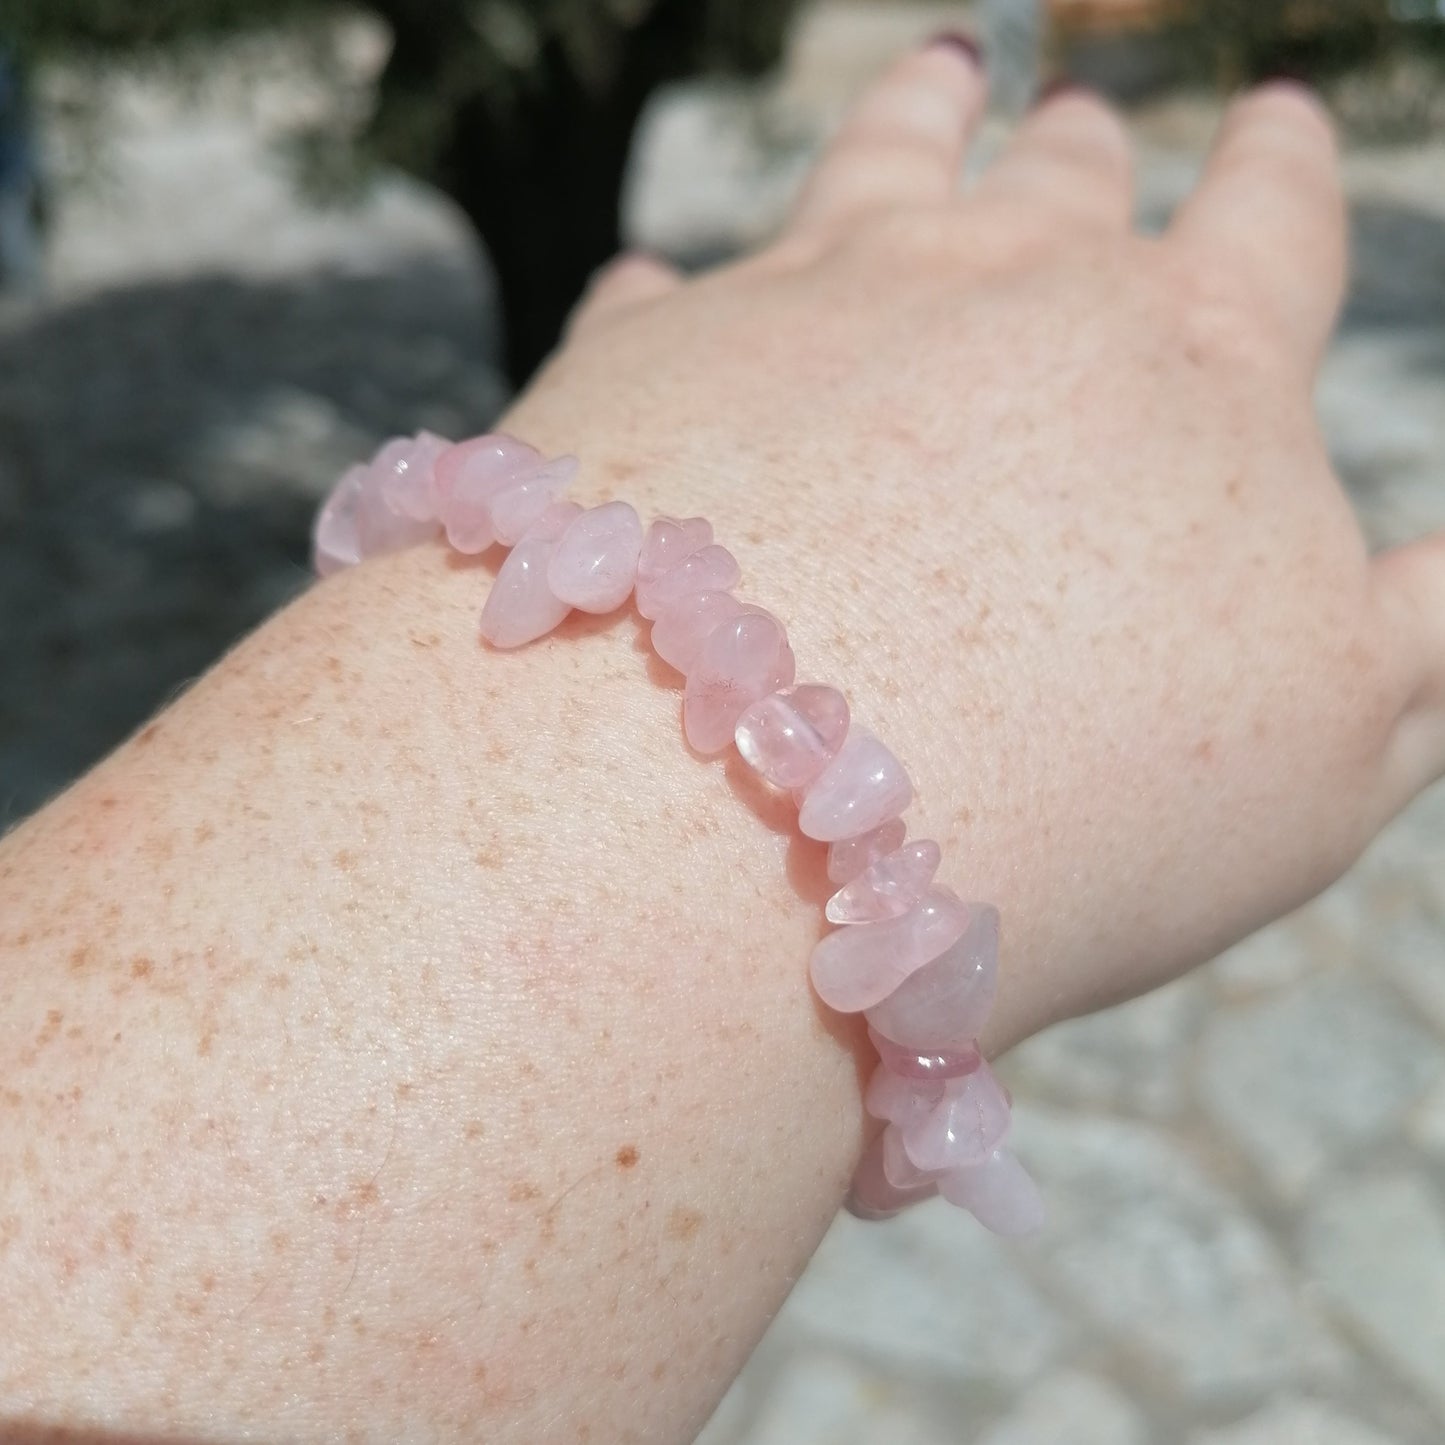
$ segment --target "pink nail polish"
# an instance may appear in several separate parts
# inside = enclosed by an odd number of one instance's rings
[[[927,42],[927,46],[948,48],[960,52],[981,69],[985,66],[985,54],[982,44],[974,37],[964,32],[951,30],[937,33]]]

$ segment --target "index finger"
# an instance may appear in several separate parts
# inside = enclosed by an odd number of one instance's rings
[[[1180,209],[1169,232],[1180,244],[1195,249],[1218,270],[1221,264],[1240,284],[1251,303],[1259,303],[1279,322],[1307,365],[1314,366],[1332,331],[1344,294],[1347,272],[1346,216],[1334,130],[1320,102],[1306,88],[1289,82],[1273,82],[1247,93],[1229,107],[1199,186]]]

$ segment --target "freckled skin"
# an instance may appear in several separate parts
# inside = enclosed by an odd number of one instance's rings
[[[831,1221],[865,1138],[859,1029],[819,1011],[804,982],[827,885],[821,849],[797,841],[788,812],[736,767],[691,759],[679,739],[677,678],[649,665],[635,616],[572,620],[541,644],[501,657],[478,645],[475,619],[492,569],[425,549],[372,563],[316,588],[244,643],[115,756],[0,844],[0,1059],[0,1316],[26,1325],[0,1336],[0,1437],[29,1445],[40,1424],[205,1442],[245,1438],[548,1445],[575,1439],[667,1445],[692,1439]],[[1445,757],[1444,680],[1427,667],[1423,617],[1382,584],[1328,465],[1310,410],[1310,360],[1267,288],[1224,295],[1225,265],[1167,242],[1072,226],[1001,199],[873,210],[835,233],[799,227],[761,255],[667,295],[591,311],[503,426],[545,450],[582,456],[582,503],[623,491],[643,514],[706,515],[738,553],[751,595],[785,619],[804,674],[838,682],[910,769],[920,802],[910,821],[945,847],[944,878],[1002,906],[1006,941],[990,1053],[1054,1021],[1168,979],[1325,884]],[[1294,126],[1289,175],[1328,145],[1315,112],[1276,95],[1269,134]],[[937,51],[899,68],[961,109],[972,71]],[[1292,271],[1343,244],[1326,177]],[[1075,120],[1114,133],[1102,109],[1074,98]],[[1075,202],[1109,194],[1096,175]]]

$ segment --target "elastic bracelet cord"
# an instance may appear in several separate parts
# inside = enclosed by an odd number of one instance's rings
[[[824,910],[833,928],[813,949],[809,976],[821,1002],[842,1014],[863,1013],[879,1059],[866,1090],[865,1107],[884,1124],[855,1173],[847,1207],[862,1218],[883,1218],[934,1194],[968,1210],[988,1228],[1006,1236],[1030,1232],[1042,1223],[1042,1203],[1033,1182],[1007,1146],[1011,1101],[976,1044],[996,992],[999,916],[994,906],[964,901],[934,879],[942,858],[936,841],[908,839],[901,815],[914,797],[908,774],[889,748],[853,721],[844,695],[829,685],[796,682],[795,658],[777,617],[733,595],[741,576],[737,561],[702,518],[658,518],[645,528],[633,507],[617,500],[586,509],[561,497],[579,468],[575,458],[547,459],[523,441],[493,433],[455,444],[427,432],[386,442],[369,463],[347,470],[321,509],[314,531],[314,564],[321,577],[374,556],[443,537],[458,552],[475,555],[497,544],[509,548],[481,612],[481,635],[494,649],[516,648],[552,632],[572,610],[608,614],[634,597],[659,658],[685,676],[682,723],[689,745],[708,756],[735,745],[746,764],[798,804],[800,832],[828,847],[826,871],[837,888]]]

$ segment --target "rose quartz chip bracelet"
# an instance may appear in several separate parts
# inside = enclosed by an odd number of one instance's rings
[[[832,930],[814,948],[809,972],[818,997],[837,1012],[864,1014],[879,1061],[866,1090],[866,1109],[886,1125],[859,1165],[848,1204],[855,1214],[878,1219],[937,1192],[1000,1234],[1028,1233],[1043,1220],[1038,1190],[1005,1144],[1010,1122],[1010,1100],[976,1045],[995,993],[999,918],[990,904],[968,903],[934,880],[942,858],[937,842],[908,839],[901,815],[913,798],[910,780],[896,757],[873,734],[852,723],[845,696],[831,686],[795,682],[795,660],[782,626],[769,612],[735,598],[740,568],[703,519],[658,519],[645,529],[633,507],[617,500],[587,509],[561,497],[578,468],[575,458],[551,460],[514,438],[494,433],[454,444],[426,432],[386,443],[369,463],[346,471],[321,510],[315,526],[315,566],[321,575],[443,534],[456,551],[475,555],[498,543],[509,548],[481,613],[481,634],[495,648],[515,648],[550,633],[573,609],[599,614],[615,611],[634,594],[658,657],[685,676],[683,726],[689,744],[709,755],[735,744],[747,765],[798,802],[800,831],[828,846],[827,871],[837,889],[825,907]]]

